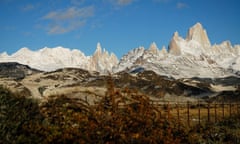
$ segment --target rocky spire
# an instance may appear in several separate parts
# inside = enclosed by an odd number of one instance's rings
[[[151,44],[148,50],[148,51],[154,54],[157,54],[158,52],[158,48],[155,42],[151,43]]]
[[[167,54],[168,53],[165,46],[163,46],[160,52],[164,54]]]
[[[90,62],[91,60],[91,65],[93,68],[93,70],[95,70],[103,72],[107,71],[111,72],[112,71],[112,67],[116,65],[117,65],[118,61],[117,57],[112,53],[110,55],[104,48],[102,51],[101,44],[99,43],[97,43],[97,47],[95,52],[93,56],[92,55]]]
[[[97,45],[94,55],[100,56],[102,54],[102,50],[101,45],[98,41]]]
[[[177,42],[178,42],[180,38],[178,34],[178,32],[175,32],[172,39],[171,40],[169,46],[169,53],[175,55],[181,55],[181,49]]]
[[[186,41],[190,41],[193,40],[199,42],[200,45],[204,47],[210,47],[211,45],[206,31],[202,26],[200,23],[196,23],[194,26],[189,29],[186,39]]]

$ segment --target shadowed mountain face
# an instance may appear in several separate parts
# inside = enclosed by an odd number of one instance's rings
[[[0,63],[0,77],[10,78],[18,80],[21,79],[25,78],[26,76],[41,72],[41,71],[34,69],[30,68],[29,66],[20,64],[15,62],[9,62],[7,63]]]

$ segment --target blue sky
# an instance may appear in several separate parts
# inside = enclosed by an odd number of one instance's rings
[[[61,46],[73,49],[79,49],[87,55],[91,55],[95,51],[97,42],[101,43],[102,47],[110,52],[114,52],[119,58],[130,50],[140,46],[149,47],[150,43],[155,42],[160,49],[163,45],[167,46],[174,32],[178,31],[181,36],[185,38],[188,28],[199,21],[207,31],[210,40],[212,44],[221,42],[224,40],[229,40],[234,44],[240,44],[240,0],[0,0],[0,53],[5,51],[11,54],[19,49],[23,47],[27,47],[32,50],[36,50],[45,47],[52,47]]]

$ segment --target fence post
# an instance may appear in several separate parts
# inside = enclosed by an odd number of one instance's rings
[[[215,101],[214,108],[215,118],[215,122],[217,122],[217,105]]]
[[[207,111],[208,114],[208,122],[210,122],[210,102],[208,102],[208,108],[207,106],[208,112]]]
[[[231,118],[232,114],[232,105],[233,104],[229,103],[229,115]]]
[[[222,117],[224,120],[224,101],[222,104]]]
[[[190,106],[190,102],[188,100],[187,105],[187,118],[188,126],[190,126],[190,111],[189,113]]]
[[[239,111],[240,104],[238,102],[237,105],[237,115],[239,115],[240,114]]]
[[[201,120],[200,121],[201,117],[201,112],[200,108],[201,110],[200,105],[200,101],[198,99],[198,124],[200,125],[201,124],[200,122]]]
[[[180,120],[179,109],[179,104],[178,103],[176,104],[177,108],[177,114],[178,124],[180,124]]]
[[[170,119],[170,105],[168,101],[167,106],[167,115],[169,121]]]
[[[179,103],[177,101],[176,105],[177,113],[177,119],[178,123],[177,121],[178,125],[178,131],[180,128],[180,121],[179,108]]]

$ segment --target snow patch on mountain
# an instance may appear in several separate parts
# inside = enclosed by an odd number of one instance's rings
[[[10,56],[5,53],[1,54],[0,57],[0,62],[17,62],[22,64],[29,65],[30,67],[38,69],[44,71],[52,71],[61,68],[69,67],[80,68],[85,69],[91,71],[98,71],[103,73],[107,71],[111,71],[112,67],[118,63],[118,60],[116,56],[112,53],[109,55],[107,51],[104,50],[103,53],[100,43],[99,44],[98,42],[96,51],[94,55],[92,56],[87,56],[79,50],[75,49],[71,50],[68,48],[60,47],[51,48],[45,47],[37,51],[32,51],[25,47],[20,49],[20,50]]]
[[[232,46],[229,41],[225,41],[218,45],[216,43],[212,46],[205,30],[200,23],[198,23],[190,28],[185,39],[179,36],[178,32],[175,32],[169,44],[168,53],[164,47],[162,50],[159,50],[154,42],[148,49],[141,49],[140,53],[138,49],[132,50],[139,53],[136,54],[131,52],[124,56],[124,58],[120,60],[119,66],[114,67],[114,72],[121,71],[127,66],[127,70],[134,71],[135,68],[143,67],[146,70],[152,70],[161,75],[177,78],[203,77],[215,78],[216,77],[224,77],[234,75],[239,75],[240,67],[240,45]],[[131,63],[129,63],[128,58],[131,57]]]

